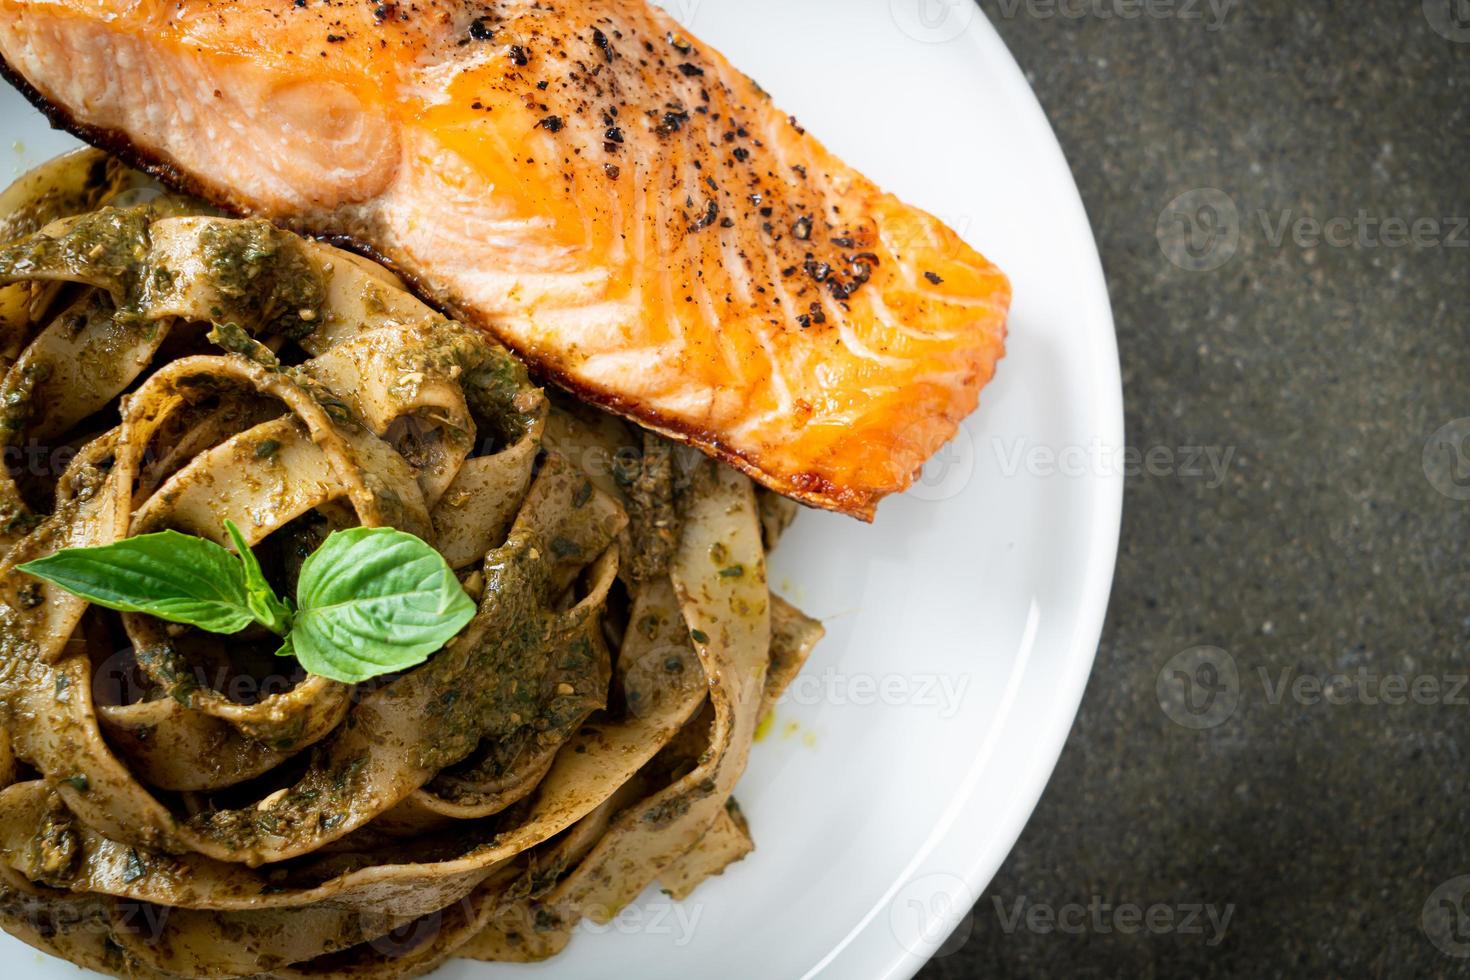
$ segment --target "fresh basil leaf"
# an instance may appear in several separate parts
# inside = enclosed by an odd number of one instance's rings
[[[100,606],[124,612],[145,613],[167,621],[191,625],[215,633],[237,633],[256,619],[249,604],[242,563],[225,548],[202,538],[169,530],[129,538],[101,547],[66,549],[20,566],[20,570],[53,583]]]
[[[389,528],[359,528],[334,532],[303,564],[298,584],[296,612],[289,641],[299,662],[309,672],[345,683],[355,683],[422,663],[462,629],[475,614],[475,606],[441,555],[417,536]]]
[[[224,525],[242,563],[248,605],[255,619],[277,635],[285,636],[290,627],[292,613],[288,606],[280,600],[266,579],[259,563],[245,538],[233,521],[226,519]]]

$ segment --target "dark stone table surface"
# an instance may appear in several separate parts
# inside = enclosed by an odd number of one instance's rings
[[[1470,767],[1470,250],[1470,2],[1452,0],[1339,3],[1311,0],[985,0],[982,4],[1030,79],[1071,163],[1099,243],[1117,321],[1131,446],[1208,446],[1230,461],[1225,481],[1143,474],[1128,481],[1117,575],[1103,637],[1079,716],[1044,798],[1002,871],[921,977],[1426,977],[1470,974]]]

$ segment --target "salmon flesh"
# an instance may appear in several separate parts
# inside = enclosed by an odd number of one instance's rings
[[[870,520],[881,497],[904,489],[972,411],[1002,352],[1010,290],[1005,276],[938,219],[889,195],[833,155],[725,58],[642,0],[334,0],[0,0],[0,52],[14,81],[58,123],[218,205],[355,247],[392,267],[446,312],[484,327],[544,376],[585,399],[725,460],[774,490],[808,503]]]

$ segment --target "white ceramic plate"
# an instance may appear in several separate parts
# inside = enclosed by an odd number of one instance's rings
[[[663,0],[693,33],[721,48],[838,153],[898,194],[940,215],[1012,277],[1015,295],[1009,352],[977,413],[909,495],[883,504],[874,527],[825,513],[804,513],[775,557],[772,581],[786,596],[827,622],[829,634],[784,702],[738,790],[759,849],[679,905],[653,890],[606,928],[584,927],[564,955],[530,967],[453,963],[441,973],[445,980],[488,977],[791,978],[902,978],[911,976],[963,918],[1008,852],[1051,774],[1089,672],[1111,583],[1121,505],[1122,394],[1108,298],[1088,222],[1063,155],[1020,70],[971,0]],[[72,145],[8,90],[0,95],[0,120],[12,140],[15,174]],[[0,957],[20,980],[75,977],[75,969],[2,938]]]

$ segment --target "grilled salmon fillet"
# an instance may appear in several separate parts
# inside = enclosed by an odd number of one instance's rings
[[[644,0],[0,0],[0,52],[16,82],[60,124],[223,206],[355,246],[387,263],[448,312],[483,326],[546,377],[593,402],[726,460],[771,488],[808,503],[870,520],[881,497],[903,489],[974,407],[1002,352],[1010,289],[1004,275],[936,218],[895,198],[832,155],[751,80]]]

